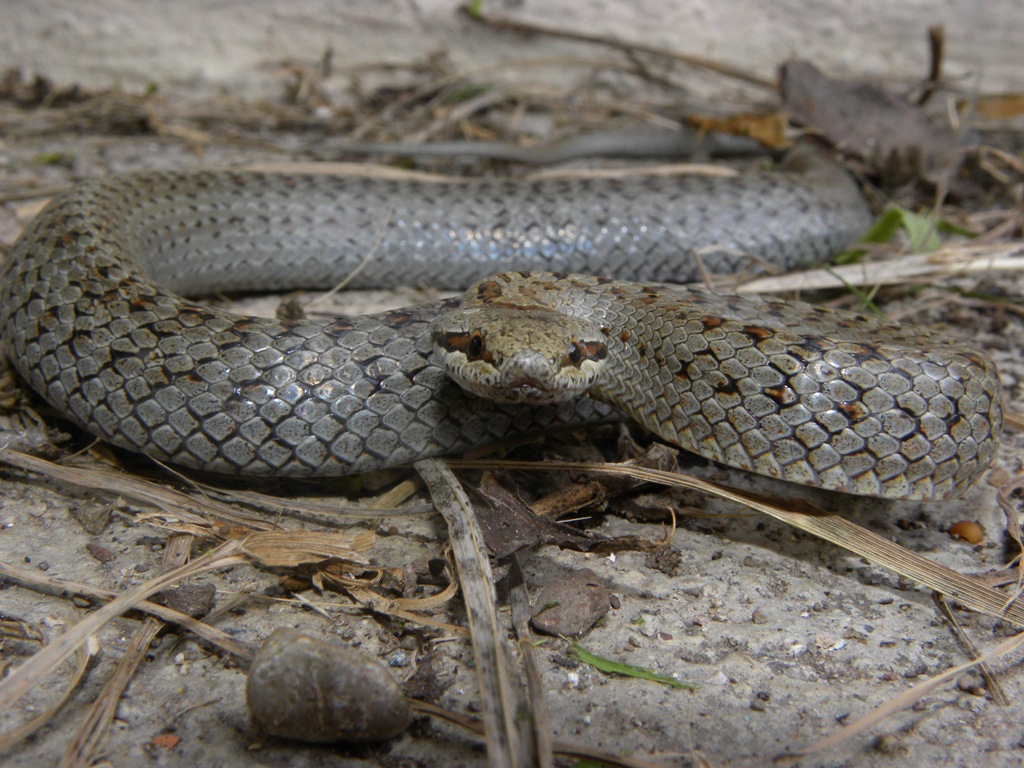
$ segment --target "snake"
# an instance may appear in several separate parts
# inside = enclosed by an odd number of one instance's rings
[[[933,331],[777,298],[745,296],[679,284],[743,270],[787,270],[821,261],[853,241],[871,220],[860,190],[838,165],[812,152],[796,152],[781,168],[737,174],[572,174],[461,179],[373,174],[235,170],[136,171],[86,181],[55,198],[28,224],[3,263],[0,303],[1,348],[26,383],[64,418],[113,445],[181,466],[221,474],[299,478],[366,472],[563,428],[631,418],[663,439],[713,461],[799,484],[866,496],[922,501],[963,495],[991,461],[1002,426],[998,372],[985,353]],[[331,287],[347,277],[352,287],[426,286],[467,291],[463,296],[370,315],[287,319],[255,317],[200,303],[195,296]]]

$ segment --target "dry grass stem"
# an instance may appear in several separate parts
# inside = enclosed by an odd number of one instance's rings
[[[801,511],[783,508],[769,499],[730,489],[680,474],[622,464],[603,464],[551,461],[540,462],[510,461],[450,460],[452,468],[491,469],[568,470],[623,475],[659,484],[696,490],[736,502],[826,540],[870,561],[960,602],[964,607],[1008,621],[1024,628],[1024,606],[1008,604],[1006,594],[987,586],[979,579],[959,573],[915,553],[838,515],[823,512],[809,505],[800,503]]]
[[[931,678],[896,696],[833,734],[810,745],[790,752],[790,756],[797,757],[825,751],[885,721],[898,712],[911,706],[939,687],[979,664],[991,662],[1013,652],[1024,644],[1024,632],[1004,641],[977,659],[949,669],[935,677]]]
[[[65,595],[78,595],[94,600],[111,601],[119,597],[119,593],[68,580],[53,577],[42,573],[35,569],[23,568],[0,562],[0,576],[41,592]],[[228,653],[244,658],[251,657],[251,650],[239,643],[228,634],[205,623],[168,607],[147,601],[141,601],[132,606],[131,610],[137,610],[158,618],[166,622],[175,624]],[[214,616],[207,616],[207,621],[212,621]]]
[[[66,686],[57,700],[28,721],[0,735],[0,754],[13,747],[39,730],[60,710],[77,687],[85,673],[89,660],[96,650],[90,644],[83,644],[74,649],[75,668],[66,682]],[[77,612],[71,611],[68,618],[73,618]]]
[[[122,497],[161,509],[161,516],[171,523],[197,526],[191,532],[203,531],[207,537],[213,533],[209,518],[228,524],[259,530],[270,530],[278,527],[261,516],[245,514],[234,506],[206,499],[199,499],[139,477],[119,471],[99,463],[84,467],[62,465],[6,448],[0,448],[0,462],[64,482],[105,494]],[[204,515],[195,514],[200,509]]]
[[[135,630],[120,659],[113,674],[109,677],[102,691],[90,707],[88,714],[65,751],[59,768],[90,768],[97,760],[97,753],[115,717],[117,708],[127,686],[164,623],[148,616]],[[187,561],[194,539],[191,535],[179,534],[171,537],[164,552],[163,564],[166,569],[181,567]]]
[[[1018,272],[1024,270],[1024,243],[1002,243],[987,245],[964,243],[945,246],[928,254],[902,256],[897,259],[865,262],[792,273],[784,275],[760,277],[736,286],[735,290],[744,293],[771,293],[874,286],[898,284],[915,284],[971,275],[981,275],[999,272]]]
[[[179,582],[202,573],[243,564],[247,561],[240,553],[240,542],[232,539],[188,564],[150,580],[126,592],[84,618],[16,669],[6,678],[0,682],[0,708],[8,707],[37,685],[61,663],[109,621],[136,607],[148,597]]]
[[[436,506],[446,522],[468,616],[482,705],[489,764],[495,768],[527,768],[533,765],[536,754],[531,732],[523,727],[531,709],[526,691],[513,670],[510,650],[504,629],[497,615],[497,599],[486,546],[470,501],[455,476],[441,461],[430,459],[416,462],[415,467],[427,487]]]
[[[369,561],[365,555],[374,545],[376,534],[372,531],[342,532],[294,531],[269,531],[250,534],[241,541],[239,550],[264,566],[274,568],[292,568],[332,560],[359,565],[366,565]]]

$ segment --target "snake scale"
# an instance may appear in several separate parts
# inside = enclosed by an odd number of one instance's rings
[[[868,223],[868,212],[854,184],[829,161],[804,153],[784,171],[717,177],[686,175],[448,181],[232,171],[142,172],[86,182],[55,200],[27,227],[2,268],[0,320],[4,352],[31,387],[71,421],[114,444],[180,465],[221,473],[292,476],[346,474],[396,465],[558,427],[609,420],[621,410],[666,439],[716,461],[813,486],[890,498],[931,499],[961,495],[989,464],[1002,425],[997,371],[983,354],[934,334],[792,302],[658,286],[765,263],[785,269],[822,259],[852,241]],[[569,315],[590,324],[592,338],[556,342],[556,361],[570,374],[600,365],[605,373],[590,393],[559,402],[501,402],[481,398],[455,385],[439,364],[495,364],[502,343],[530,333],[527,321],[507,320],[489,335],[450,300],[373,315],[316,321],[252,318],[186,301],[181,295],[329,287],[355,271],[354,286],[424,285],[468,289],[466,304],[517,305],[530,316],[556,310],[556,326],[574,327]],[[520,371],[519,387],[537,388],[538,376]]]

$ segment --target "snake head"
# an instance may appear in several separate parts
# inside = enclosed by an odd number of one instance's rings
[[[583,395],[600,378],[605,366],[607,351],[603,335],[592,323],[551,310],[541,309],[511,309],[495,307],[474,307],[445,311],[434,321],[432,335],[435,360],[456,383],[466,391],[498,402],[544,404],[563,402]]]

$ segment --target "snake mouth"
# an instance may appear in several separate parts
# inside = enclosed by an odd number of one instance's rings
[[[507,402],[541,404],[548,404],[560,402],[566,399],[565,392],[554,390],[548,385],[533,377],[524,376],[507,383],[507,394],[502,398],[507,397]]]

